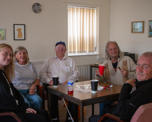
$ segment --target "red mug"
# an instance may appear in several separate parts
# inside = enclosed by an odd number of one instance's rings
[[[101,76],[104,74],[104,70],[105,66],[100,64],[99,67],[99,72]]]

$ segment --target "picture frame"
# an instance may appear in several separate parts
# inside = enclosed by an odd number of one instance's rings
[[[131,24],[131,32],[134,33],[144,33],[144,21],[132,21]]]
[[[14,36],[14,40],[25,40],[25,24],[13,24],[13,31],[14,35],[13,33]]]
[[[148,36],[151,37],[152,37],[152,20],[149,20],[148,23]]]
[[[6,29],[2,28],[0,28],[0,41],[6,40]]]

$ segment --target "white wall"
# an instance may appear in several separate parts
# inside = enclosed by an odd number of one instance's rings
[[[87,6],[96,7],[100,8],[99,9],[99,39],[100,43],[97,45],[99,45],[100,55],[103,54],[104,46],[104,42],[105,42],[110,39],[109,38],[109,24],[110,0],[0,0],[0,28],[5,28],[7,33],[6,36],[6,40],[4,41],[0,41],[0,43],[8,43],[12,45],[14,49],[19,45],[23,45],[27,48],[29,52],[30,58],[33,61],[41,61],[49,57],[50,56],[54,56],[54,48],[55,42],[60,40],[67,41],[67,5],[70,4],[79,4]],[[24,41],[14,41],[13,38],[13,24],[26,24],[26,40]],[[74,58],[77,64],[89,64],[96,63],[96,57],[98,56],[79,56]],[[32,10],[32,4],[35,2],[40,2],[42,5],[42,12],[38,14],[33,13]]]
[[[152,51],[152,38],[149,38],[148,35],[148,20],[152,20],[152,0],[111,0],[110,14],[110,40],[114,40],[117,41],[123,51],[130,51],[135,53],[140,54],[145,51]],[[140,34],[131,33],[131,21],[145,21],[145,26],[144,33]]]

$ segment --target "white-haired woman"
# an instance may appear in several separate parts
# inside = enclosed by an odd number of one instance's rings
[[[116,41],[108,41],[106,45],[105,52],[106,56],[104,57],[106,58],[103,64],[105,65],[104,76],[104,80],[116,85],[122,85],[129,79],[135,79],[135,75],[136,65],[133,60],[129,57],[128,56],[124,56],[119,47]],[[113,106],[113,101],[107,101],[105,102],[100,104],[100,114],[102,115],[104,113]]]
[[[23,96],[26,103],[31,107],[37,110],[40,110],[42,105],[42,100],[38,94],[36,92],[36,87],[39,83],[39,81],[37,73],[35,68],[31,62],[29,60],[28,52],[26,48],[22,46],[18,46],[20,47],[17,47],[14,54],[15,56],[16,61],[15,64],[15,76],[12,82],[14,85],[19,91]]]
[[[104,76],[105,80],[111,82],[113,84],[119,85],[123,85],[124,84],[126,80],[135,78],[135,75],[136,65],[133,60],[129,57],[128,56],[124,56],[122,52],[121,52],[119,47],[117,43],[118,42],[112,41],[108,41],[110,42],[107,42],[105,50],[106,56],[105,55],[106,59],[104,62],[105,67]]]

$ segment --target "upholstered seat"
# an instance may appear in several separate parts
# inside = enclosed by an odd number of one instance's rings
[[[4,113],[0,113],[0,122],[21,122],[20,118],[14,113],[12,112],[2,112]]]
[[[140,106],[134,114],[131,120],[131,122],[150,122],[152,119],[152,103],[148,103],[150,104],[147,104]]]
[[[147,103],[149,104],[142,105],[138,108],[132,117],[130,122],[150,122],[152,119],[152,113],[151,115],[152,111],[152,103]],[[102,116],[101,117],[99,121],[99,122],[103,122],[101,121],[105,118],[109,118],[113,120],[116,120],[118,122],[122,122],[124,121],[120,120],[120,118],[112,114],[108,113],[107,113]]]

